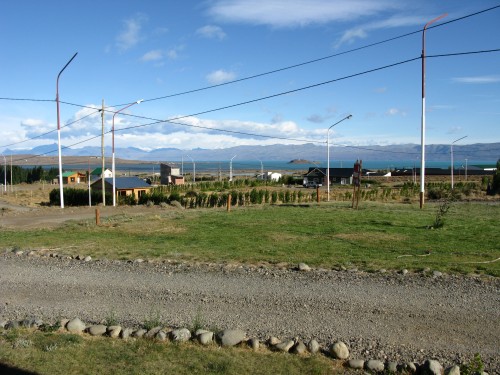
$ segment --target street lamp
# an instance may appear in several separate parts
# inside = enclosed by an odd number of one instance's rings
[[[232,182],[233,175],[232,168],[232,163],[233,159],[238,155],[234,155],[230,160],[230,170],[229,181]]]
[[[329,201],[330,195],[330,155],[329,136],[329,132],[331,128],[343,121],[347,119],[349,119],[353,116],[350,113],[349,115],[340,120],[329,127],[327,131],[327,201]]]
[[[60,117],[59,94],[59,90],[58,88],[60,75],[73,60],[77,54],[76,52],[73,56],[60,71],[57,77],[56,84],[56,94],[57,116],[58,142],[58,151],[59,173],[60,199],[60,204],[61,208],[64,208],[63,181],[62,170],[61,142],[60,131]]]
[[[2,154],[1,154],[4,159],[4,191],[6,194],[7,190],[7,166],[6,157]]]
[[[421,125],[421,160],[420,183],[420,207],[422,210],[424,203],[425,181],[425,32],[428,26],[437,21],[448,15],[446,13],[428,22],[424,27],[422,33],[422,53],[421,57],[422,61],[422,102]]]
[[[187,155],[192,161],[193,165],[193,185],[196,182],[195,177],[195,162],[193,158],[191,156]]]
[[[451,160],[451,189],[453,189],[454,185],[453,175],[454,171],[453,172],[454,167],[453,156],[453,144],[467,137],[468,136],[464,136],[452,142],[450,146]]]
[[[115,112],[114,112],[112,120],[112,182],[113,204],[114,208],[116,205],[116,190],[115,169],[115,144],[114,140],[115,126],[114,127],[115,118],[116,114],[136,104],[140,104],[143,100],[144,99],[141,99],[126,106],[122,108]]]

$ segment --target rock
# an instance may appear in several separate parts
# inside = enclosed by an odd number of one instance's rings
[[[245,332],[239,329],[227,329],[218,333],[218,338],[222,346],[234,346],[240,343],[244,340],[246,336]]]
[[[158,340],[161,341],[166,341],[167,337],[167,335],[165,331],[161,330],[157,332],[154,337]]]
[[[133,337],[142,338],[147,332],[148,331],[142,328],[141,329],[135,330],[132,335]]]
[[[68,325],[69,319],[61,319],[59,322],[59,326],[62,328],[66,328],[67,323]]]
[[[307,264],[303,263],[299,263],[298,268],[299,271],[307,272],[312,270],[311,269]]]
[[[435,375],[441,375],[445,372],[443,368],[439,362],[435,360],[426,360],[423,365],[422,367],[422,371],[424,374]]]
[[[457,365],[455,365],[445,370],[445,374],[448,375],[460,375],[460,367]]]
[[[347,359],[349,356],[349,351],[345,343],[339,341],[333,344],[330,349],[330,352],[335,358],[340,359]]]
[[[66,324],[66,328],[69,332],[74,333],[82,333],[85,329],[86,327],[84,323],[78,318],[75,318],[71,320]]]
[[[34,325],[34,318],[27,318],[25,319],[24,319],[19,323],[21,327],[30,328]]]
[[[205,345],[209,345],[213,342],[214,334],[213,332],[204,332],[197,335],[197,338],[200,344]]]
[[[387,271],[387,270],[383,268],[378,271],[381,273],[386,273]]]
[[[89,262],[93,259],[89,256],[86,256],[83,260],[86,262]]]
[[[308,350],[311,354],[315,354],[315,353],[319,352],[320,348],[320,346],[318,342],[314,339],[312,339],[308,342],[307,346]]]
[[[438,278],[443,276],[442,272],[438,271],[433,271],[433,273],[432,273],[434,278]]]
[[[204,329],[197,329],[195,332],[194,336],[196,337],[204,333],[205,333],[212,332]]]
[[[292,340],[287,340],[289,341],[284,341],[274,346],[274,348],[280,351],[285,352],[289,352],[289,350],[293,347],[294,343],[294,341]]]
[[[100,336],[104,335],[107,331],[107,327],[106,326],[101,324],[102,325],[95,325],[88,327],[88,329],[87,330],[90,335],[95,336]]]
[[[131,328],[123,328],[120,334],[120,338],[126,340],[132,335],[133,331],[133,329]]]
[[[270,346],[274,346],[280,343],[282,341],[276,337],[272,336],[268,339],[268,343]]]
[[[139,259],[135,259],[134,262],[135,263],[142,263],[145,261],[141,258],[137,258]]]
[[[360,359],[352,359],[348,361],[348,366],[353,369],[363,369],[365,363],[364,360]]]
[[[152,338],[163,328],[160,326],[156,326],[158,327],[155,327],[146,332],[144,335],[145,338]]]
[[[107,334],[112,338],[118,338],[120,334],[122,329],[121,326],[115,325],[116,326],[111,326],[107,327]]]
[[[182,329],[177,329],[172,331],[170,334],[172,341],[177,342],[183,342],[188,341],[191,337],[191,332],[186,328],[180,328]]]
[[[9,321],[4,325],[4,329],[8,330],[9,329],[14,329],[19,328],[19,322],[17,321]]]
[[[392,362],[387,362],[385,367],[387,371],[387,372],[392,373],[396,373],[398,370],[398,366],[397,362],[390,361]]]
[[[259,349],[260,345],[260,343],[258,339],[256,338],[251,338],[248,343],[251,348],[255,351]]]
[[[401,272],[402,275],[404,275],[408,274],[409,271],[407,269],[403,269]]]
[[[24,254],[24,252],[20,250],[16,251],[15,250],[15,255],[20,256]]]
[[[381,361],[379,360],[375,360],[371,359],[373,360],[368,360],[365,364],[365,368],[370,371],[375,372],[383,372],[385,368],[384,363]]]
[[[401,372],[416,373],[417,371],[417,366],[412,362],[408,362],[400,366],[400,370]]]
[[[292,349],[292,352],[295,354],[299,354],[299,355],[303,354],[307,351],[307,347],[306,346],[302,341],[298,341]]]
[[[0,328],[5,328],[5,327],[8,322],[9,321],[4,320],[0,320]]]

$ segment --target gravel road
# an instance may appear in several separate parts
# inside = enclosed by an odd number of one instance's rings
[[[101,321],[114,316],[122,325],[137,326],[159,313],[168,326],[191,326],[200,319],[207,328],[241,328],[251,336],[264,340],[272,335],[283,339],[299,337],[306,341],[313,337],[325,346],[340,339],[351,349],[351,358],[384,359],[400,362],[410,360],[420,362],[433,357],[445,365],[469,361],[476,352],[480,353],[490,374],[500,372],[500,283],[498,279],[447,275],[437,278],[420,274],[369,274],[358,272],[323,270],[300,272],[296,270],[250,266],[206,264],[140,263],[100,260],[88,262],[66,259],[20,255],[7,251],[0,255],[0,318],[18,320],[32,315],[49,321],[64,317],[78,317],[88,323]]]

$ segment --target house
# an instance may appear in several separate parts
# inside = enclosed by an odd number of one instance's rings
[[[115,187],[117,198],[121,196],[129,196],[134,195],[136,199],[140,198],[144,194],[149,192],[152,186],[143,180],[137,177],[115,177]],[[106,193],[112,196],[113,188],[113,178],[105,178],[105,187]],[[91,185],[92,190],[98,191],[102,191],[102,182],[100,178]]]
[[[102,170],[103,170],[102,167],[97,167],[99,168],[95,168],[90,174],[91,181],[101,178]],[[106,168],[105,170],[104,168],[104,178],[111,178],[113,175],[112,171],[110,169]]]
[[[281,173],[273,172],[268,172],[270,171],[257,175],[258,179],[270,181],[278,181],[282,178],[282,174]]]
[[[330,168],[329,171],[330,185],[333,184],[349,185],[353,183],[353,176],[354,168],[352,167],[350,168]],[[326,186],[327,172],[327,168],[314,167],[310,167],[308,172],[303,176],[303,184],[306,185],[310,183],[322,184]]]
[[[87,182],[87,175],[79,172],[67,171],[62,174],[63,180],[63,184],[69,184],[67,185],[76,184],[82,182]]]
[[[163,185],[171,184],[176,185],[181,185],[185,183],[184,178],[180,173],[180,169],[171,166],[163,163],[161,163],[160,166],[160,183]]]

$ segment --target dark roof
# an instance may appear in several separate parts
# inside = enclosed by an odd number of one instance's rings
[[[147,188],[151,188],[151,185],[141,179],[137,177],[115,177],[115,189],[126,189]],[[113,186],[113,178],[105,178],[105,183]],[[96,184],[100,183],[101,179],[100,179],[93,183]]]
[[[350,168],[330,168],[329,171],[329,175],[332,177],[351,177],[353,174],[354,168],[352,167],[348,167]],[[327,168],[314,167],[310,167],[308,172],[304,175],[307,176],[315,176],[319,175],[322,176],[326,176],[327,172]]]

